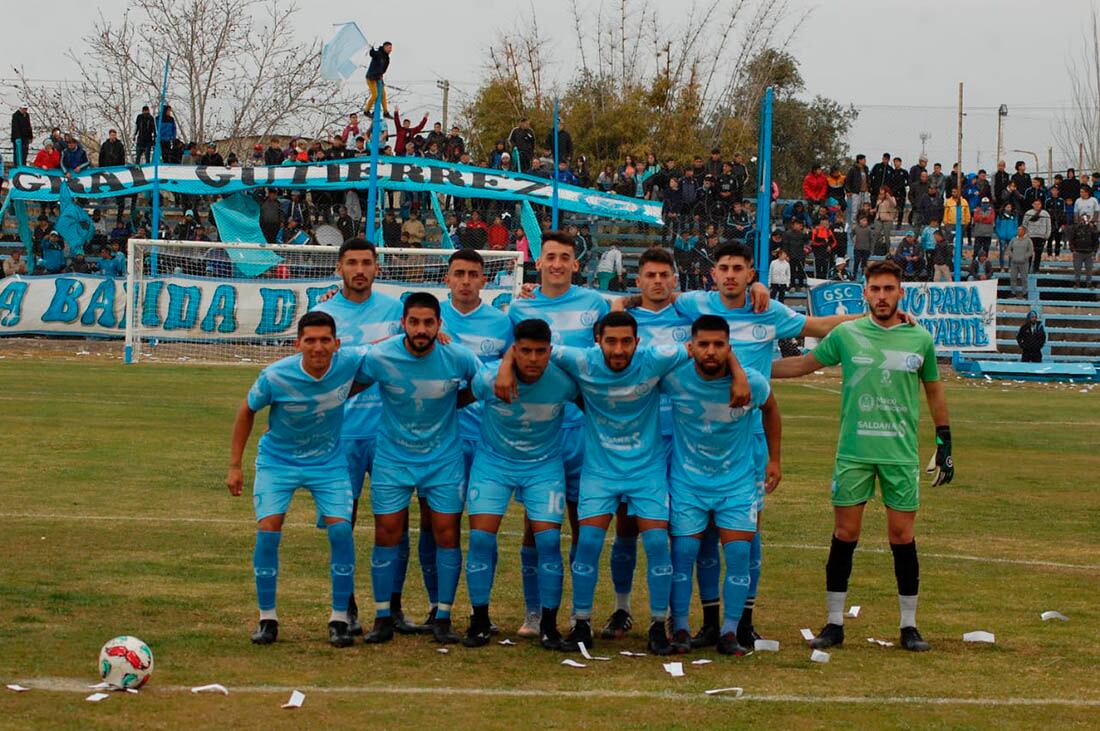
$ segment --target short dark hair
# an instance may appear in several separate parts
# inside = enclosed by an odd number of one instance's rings
[[[597,322],[595,330],[596,336],[602,336],[607,327],[630,327],[634,335],[637,336],[637,321],[630,313],[623,311],[611,311]]]
[[[563,230],[549,230],[542,233],[542,240],[543,244],[553,241],[560,244],[568,246],[576,253],[576,241],[574,236]]]
[[[315,326],[328,327],[331,331],[334,338],[336,335],[336,323],[333,317],[326,312],[315,310],[305,313],[299,320],[297,326],[297,335],[300,339],[304,332],[305,328]]]
[[[441,313],[439,300],[431,292],[414,292],[408,295],[403,304],[403,312],[402,317],[406,317],[412,308],[427,308],[432,310],[438,319]]]
[[[513,335],[515,342],[524,339],[549,343],[552,339],[551,330],[549,325],[546,321],[539,319],[527,319],[517,323],[514,328]]]
[[[338,253],[338,259],[342,259],[345,253],[349,251],[370,251],[376,260],[377,258],[377,249],[375,245],[362,238],[353,238],[344,242],[341,246]]]
[[[749,247],[736,243],[727,243],[717,248],[713,256],[713,260],[716,264],[721,258],[728,257],[740,257],[745,259],[751,267],[754,260],[752,251]]]
[[[477,264],[484,269],[484,259],[475,249],[464,248],[455,251],[448,259],[448,269],[455,261],[465,261]]]
[[[728,338],[730,331],[729,324],[725,319],[719,316],[706,314],[699,317],[692,323],[691,333],[693,337],[701,331],[716,332],[723,332]]]
[[[645,250],[640,256],[638,262],[638,266],[639,272],[646,263],[652,263],[663,264],[668,266],[675,270],[675,265],[673,257],[666,249],[658,247],[654,247]]]
[[[871,262],[866,266],[865,273],[865,280],[869,280],[873,276],[884,274],[891,275],[897,278],[900,282],[903,278],[903,273],[901,268],[897,263],[890,259],[881,260]]]

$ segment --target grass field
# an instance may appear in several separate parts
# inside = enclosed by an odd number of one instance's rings
[[[1078,387],[947,381],[959,477],[949,488],[924,488],[918,535],[923,570],[919,624],[934,651],[920,656],[866,643],[867,636],[895,640],[898,607],[880,503],[871,505],[848,597],[864,611],[848,624],[849,642],[824,665],[813,664],[798,629],[823,623],[823,567],[831,528],[827,483],[835,442],[838,381],[832,375],[776,387],[784,418],[784,483],[768,503],[764,571],[755,624],[764,635],[781,641],[781,651],[737,659],[696,652],[714,661],[673,680],[655,657],[623,658],[618,650],[644,651],[644,623],[623,643],[600,643],[597,651],[614,659],[575,670],[526,642],[439,654],[428,638],[399,638],[389,646],[334,650],[326,644],[328,572],[325,534],[309,527],[313,506],[304,494],[293,505],[281,551],[279,644],[261,649],[248,643],[255,616],[250,562],[253,537],[250,500],[229,497],[223,485],[231,417],[256,371],[242,368],[126,366],[93,358],[41,358],[0,350],[4,436],[0,511],[0,678],[35,688],[27,693],[0,692],[0,726],[13,728],[178,727],[530,727],[838,727],[1097,727],[1100,723],[1100,447],[1100,388],[1083,394]],[[155,679],[139,696],[116,695],[97,705],[84,702],[100,644],[118,634],[137,634],[157,653]],[[517,549],[519,516],[506,517],[493,613],[496,622],[513,631],[522,616]],[[369,526],[357,529],[360,596],[369,593]],[[413,553],[405,604],[419,617],[425,602]],[[605,557],[596,609],[599,623],[612,605]],[[231,688],[230,696],[192,696],[188,687],[215,681]],[[997,634],[994,646],[962,643],[962,633],[980,628]],[[293,712],[279,709],[293,687],[306,692],[305,706]],[[741,685],[743,698],[707,697],[704,689]],[[634,602],[638,618],[645,614],[644,577],[639,569]],[[1040,622],[1039,613],[1052,608],[1068,615],[1070,622]],[[456,615],[465,628],[464,579]]]

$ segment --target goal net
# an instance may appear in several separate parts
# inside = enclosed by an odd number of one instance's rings
[[[269,245],[130,239],[127,265],[128,312],[125,345],[126,361],[265,364],[292,352],[298,318],[341,282],[337,273],[338,247],[321,246]],[[450,295],[444,280],[451,249],[389,248],[378,248],[380,270],[372,289],[398,298],[409,291],[430,291],[443,301]],[[486,285],[481,294],[485,303],[504,308],[522,285],[522,255],[517,252],[479,251],[485,260]]]

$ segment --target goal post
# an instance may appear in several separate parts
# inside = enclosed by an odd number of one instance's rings
[[[342,283],[336,271],[339,247],[130,239],[127,266],[127,313],[125,333],[125,362],[222,363],[265,364],[292,352],[298,317],[313,308],[321,297]],[[372,289],[398,298],[411,291],[430,291],[444,302],[450,294],[444,279],[452,249],[379,247],[378,251],[379,271]],[[478,251],[484,259],[486,283],[481,299],[491,306],[506,307],[523,285],[523,255],[515,251]]]

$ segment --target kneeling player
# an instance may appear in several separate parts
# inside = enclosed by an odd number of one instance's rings
[[[544,648],[558,649],[562,640],[556,624],[562,591],[563,571],[560,541],[565,504],[565,477],[560,436],[565,406],[579,395],[574,380],[551,362],[551,330],[544,320],[522,320],[514,329],[513,365],[519,394],[509,403],[497,398],[492,389],[500,364],[482,369],[472,383],[474,397],[484,404],[477,446],[470,474],[468,501],[470,532],[466,571],[473,618],[462,644],[471,647],[486,645],[492,636],[488,608],[494,575],[493,571],[499,526],[513,492],[524,504],[538,553],[538,591],[541,608],[540,639]]]
[[[750,546],[757,528],[757,508],[754,425],[753,410],[761,410],[769,453],[765,479],[767,493],[774,491],[780,480],[780,413],[765,376],[750,368],[745,369],[752,395],[750,404],[743,408],[729,407],[730,378],[728,360],[731,348],[729,325],[721,316],[703,315],[692,324],[691,359],[661,380],[661,391],[671,399],[673,418],[673,447],[670,476],[670,489],[673,578],[671,606],[673,625],[673,651],[686,654],[692,646],[688,619],[692,590],[692,572],[704,533],[712,519],[718,530],[727,567],[723,593],[723,618],[717,648],[722,654],[745,655],[753,650],[739,644],[737,630],[750,584]]]
[[[330,643],[343,648],[353,643],[349,630],[348,603],[353,589],[355,559],[351,524],[353,495],[345,456],[340,443],[345,404],[362,361],[362,355],[350,349],[341,352],[334,319],[325,312],[309,312],[298,321],[296,347],[299,353],[271,364],[261,372],[237,414],[233,430],[227,485],[232,496],[241,495],[243,482],[241,460],[258,410],[270,406],[268,430],[259,441],[253,499],[258,528],[253,561],[260,620],[251,642],[269,645],[277,640],[276,589],[278,569],[278,550],[285,514],[297,487],[309,489],[327,528],[331,551],[332,611],[329,623]]]

